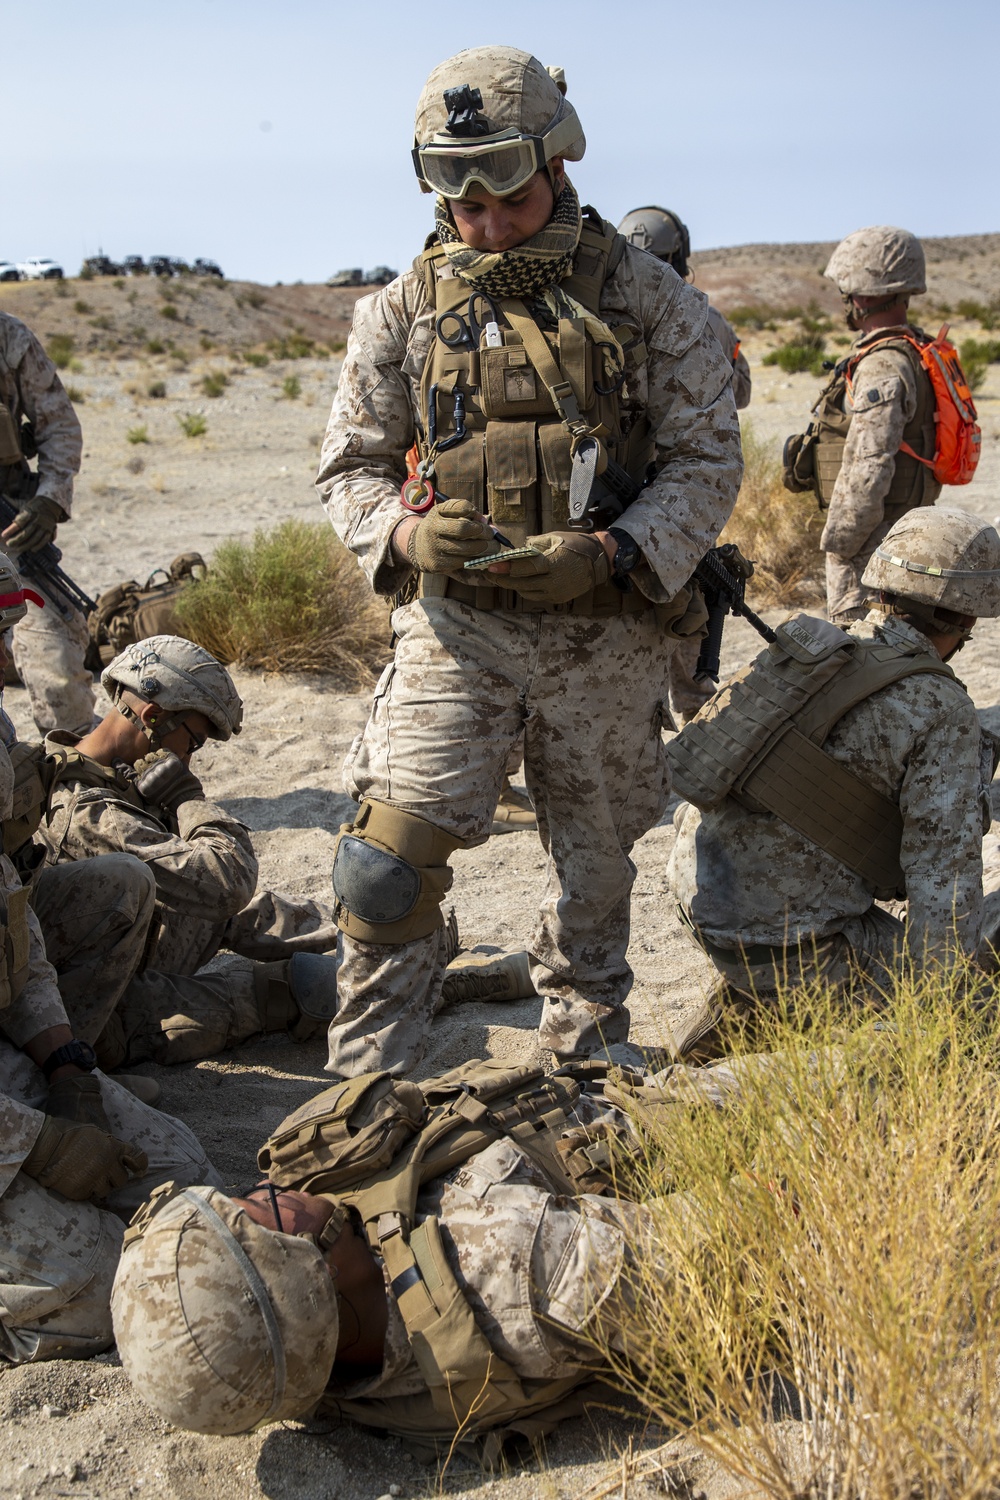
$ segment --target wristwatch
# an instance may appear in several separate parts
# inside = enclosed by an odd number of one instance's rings
[[[607,533],[616,540],[617,548],[612,566],[611,582],[623,592],[630,592],[633,587],[629,576],[641,558],[641,549],[633,537],[619,528],[611,527]]]
[[[50,1080],[53,1073],[60,1068],[69,1065],[75,1066],[86,1072],[91,1072],[97,1067],[97,1056],[94,1048],[83,1040],[75,1039],[55,1049],[40,1066],[46,1081]]]

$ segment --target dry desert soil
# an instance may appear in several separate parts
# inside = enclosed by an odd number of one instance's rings
[[[223,537],[247,535],[291,516],[318,518],[312,480],[356,292],[313,286],[276,287],[140,280],[0,285],[0,307],[25,319],[50,346],[56,334],[72,339],[73,365],[64,372],[84,425],[85,453],[72,522],[59,534],[67,568],[93,593],[131,575],[142,578],[184,549],[211,553]],[[559,1429],[538,1461],[496,1478],[454,1463],[443,1472],[418,1466],[398,1442],[346,1427],[279,1427],[235,1439],[202,1438],[173,1429],[149,1412],[110,1353],[95,1360],[6,1370],[0,1378],[0,1493],[7,1497],[89,1496],[227,1500],[378,1500],[381,1496],[488,1495],[500,1500],[596,1500],[603,1495],[704,1494],[711,1500],[746,1493],[679,1433],[650,1430],[637,1412],[603,1411]],[[206,747],[197,765],[210,791],[251,826],[264,885],[327,899],[334,832],[352,807],[341,788],[340,762],[367,713],[366,694],[344,694],[322,678],[236,675],[247,706],[245,733],[231,745]],[[275,1036],[190,1067],[147,1070],[163,1084],[163,1107],[191,1122],[229,1183],[246,1183],[259,1142],[278,1121],[324,1083],[324,1048]],[[819,274],[831,246],[745,246],[695,256],[697,281],[724,308],[771,308],[773,328],[743,329],[755,390],[747,418],[759,436],[777,442],[803,425],[820,381],[760,364],[764,355],[794,330],[786,310],[811,303],[835,315],[838,298]],[[695,1002],[708,976],[705,961],[682,937],[664,881],[673,832],[669,814],[637,846],[631,949],[633,1040],[656,1044],[674,1018]],[[524,943],[531,930],[544,862],[535,834],[519,832],[457,855],[454,900],[466,946]],[[484,1054],[527,1062],[536,1057],[537,1001],[494,1008],[480,1004],[447,1013],[437,1021],[423,1069],[429,1073]],[[933,327],[962,301],[988,303],[1000,294],[1000,234],[929,242],[929,292],[915,318]],[[982,462],[972,486],[944,497],[992,520],[1000,509],[1000,365],[994,364],[978,397],[984,436]],[[984,622],[959,667],[980,708],[997,711],[1000,623]],[[727,630],[724,670],[749,659],[757,638],[736,624]],[[11,688],[5,700],[23,736],[32,734],[23,689]],[[185,438],[177,418],[201,411],[208,426],[202,437]],[[984,337],[977,320],[951,315],[957,337]],[[223,373],[221,395],[207,397],[202,378]],[[148,441],[130,444],[127,434],[144,427]],[[300,392],[284,394],[294,376]]]

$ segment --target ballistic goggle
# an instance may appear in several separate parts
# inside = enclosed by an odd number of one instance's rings
[[[485,139],[480,139],[458,146],[454,137],[440,134],[423,146],[414,146],[412,153],[415,170],[421,184],[447,198],[460,199],[477,183],[494,197],[506,197],[523,188],[538,171],[544,170],[551,159],[562,154],[581,138],[582,132],[576,113],[570,108],[566,116],[542,135],[527,135],[512,128]]]

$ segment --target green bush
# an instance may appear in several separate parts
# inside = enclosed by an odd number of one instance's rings
[[[53,335],[48,339],[47,352],[50,358],[59,369],[65,369],[70,366],[75,346],[75,340],[72,335],[58,333]]]
[[[94,271],[88,266],[83,266],[79,274],[79,279],[86,281],[92,281],[94,278]],[[67,295],[63,292],[59,292],[58,295]]]
[[[276,359],[289,359],[293,360],[315,356],[315,342],[307,337],[300,331],[296,330],[292,333],[281,338],[269,341],[268,348]]]
[[[207,432],[207,422],[203,414],[197,413],[186,413],[177,417],[178,424],[186,437],[193,438],[203,435]]]
[[[251,288],[243,294],[243,299],[251,308],[258,310],[266,305],[266,299],[264,295],[260,290]],[[242,305],[241,298],[236,300]]]
[[[66,388],[66,393],[69,398],[75,405],[84,404],[86,399],[85,392],[76,386],[71,385]]]
[[[144,424],[129,429],[126,435],[127,442],[134,445],[147,444],[150,442],[147,428]]]
[[[154,381],[148,386],[147,391],[148,396],[153,399],[161,399],[165,398],[167,394],[167,390],[165,382],[161,381]]]
[[[225,662],[272,671],[306,671],[327,674],[348,690],[369,686],[388,652],[388,618],[368,588],[355,562],[327,524],[288,520],[271,532],[257,531],[250,543],[229,539],[218,548],[205,579],[195,582],[182,596],[177,610],[185,632]]]
[[[247,351],[244,356],[247,363],[254,367],[259,368],[265,367],[271,362],[268,354],[258,351]]]
[[[762,360],[764,366],[777,366],[787,373],[800,373],[807,372],[815,376],[823,374],[823,364],[824,340],[818,335],[804,333],[768,353]]]
[[[201,383],[202,389],[205,395],[211,398],[218,398],[222,396],[229,383],[228,376],[221,372],[210,372],[203,377]]]
[[[168,302],[160,308],[160,312],[163,317],[168,320],[175,321],[179,320],[179,313],[177,308],[172,302]]]
[[[200,339],[200,345],[203,350],[208,351],[215,347],[215,342],[209,337],[203,334]]]
[[[971,391],[975,392],[981,389],[984,384],[989,364],[1000,362],[1000,340],[977,341],[970,339],[962,342],[959,349],[959,356]]]
[[[166,352],[164,343],[156,337],[148,341],[145,346],[146,352],[152,355],[160,355]]]
[[[77,298],[74,303],[74,311],[81,316],[89,314],[92,310],[91,305],[82,298]]]
[[[957,312],[961,317],[979,322],[986,331],[991,331],[997,326],[997,322],[1000,317],[1000,303],[995,302],[987,306],[977,300],[963,299],[957,305]]]
[[[300,380],[295,376],[289,376],[284,380],[282,388],[282,394],[285,399],[293,400],[299,397],[302,389]]]

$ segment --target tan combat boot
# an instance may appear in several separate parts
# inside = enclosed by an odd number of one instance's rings
[[[451,963],[446,971],[442,988],[442,1001],[447,1006],[469,1001],[511,1001],[528,998],[537,995],[529,971],[529,955],[525,952],[481,954],[473,951],[462,955]]]
[[[514,790],[509,776],[505,775],[491,830],[494,835],[517,831],[529,831],[538,829],[534,808],[527,794]]]

